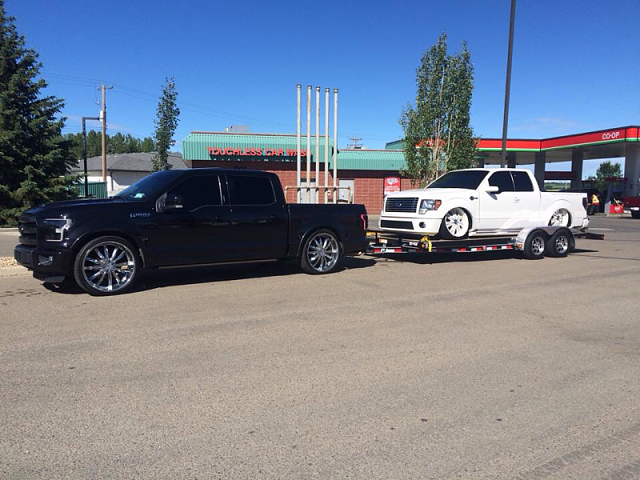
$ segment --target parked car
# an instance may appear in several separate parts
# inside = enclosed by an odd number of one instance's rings
[[[588,226],[586,193],[541,192],[531,172],[527,170],[515,169],[490,170],[486,169],[466,169],[447,173],[423,189],[404,191],[391,194],[386,198],[379,225],[383,231],[398,232],[409,232],[449,239],[460,239],[472,236],[513,234],[526,227],[545,226],[560,226],[583,229]]]
[[[224,169],[164,170],[144,178],[110,199],[58,202],[27,210],[20,218],[20,245],[15,247],[15,260],[33,271],[35,277],[48,282],[59,282],[72,278],[87,292],[94,295],[109,295],[129,290],[143,268],[273,259],[297,259],[302,269],[311,274],[329,273],[337,268],[341,256],[364,252],[367,217],[364,205],[307,205],[287,204],[277,175],[259,171]]]

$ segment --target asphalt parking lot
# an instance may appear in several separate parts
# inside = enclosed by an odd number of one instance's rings
[[[272,264],[187,268],[146,274],[134,294],[98,299],[79,292],[64,293],[47,289],[25,273],[0,278],[0,478],[181,478],[544,479],[623,479],[640,477],[640,330],[638,307],[640,276],[640,221],[624,218],[594,218],[593,231],[607,235],[605,241],[579,240],[579,251],[565,259],[522,260],[509,253],[347,259],[344,270],[328,276],[305,276],[293,265]]]

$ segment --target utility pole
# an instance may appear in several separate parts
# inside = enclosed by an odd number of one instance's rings
[[[84,197],[87,198],[88,196],[88,181],[87,160],[87,152],[86,129],[86,120],[100,120],[100,117],[82,117],[82,125],[83,147],[84,174]]]
[[[501,168],[506,167],[506,158],[507,154],[506,149],[506,143],[508,124],[509,103],[510,93],[512,59],[514,24],[515,16],[516,0],[511,0],[510,22],[508,50],[507,69],[506,77],[505,96],[502,139],[501,152]]]
[[[107,119],[106,110],[106,89],[113,89],[113,86],[106,86],[103,82],[100,88],[102,93],[102,108],[100,113],[100,117],[102,121],[102,178],[103,182],[106,182],[107,167],[106,156],[106,123]]]

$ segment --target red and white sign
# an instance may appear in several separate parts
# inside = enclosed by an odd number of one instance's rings
[[[383,193],[385,197],[390,194],[401,191],[401,181],[400,177],[384,177],[384,189]]]

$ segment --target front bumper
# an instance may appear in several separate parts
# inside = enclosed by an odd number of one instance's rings
[[[379,228],[384,231],[403,232],[410,232],[423,235],[433,235],[438,233],[442,222],[442,218],[430,218],[425,216],[417,217],[406,217],[386,215],[382,214],[379,219]]]
[[[14,248],[14,259],[21,265],[33,271],[36,278],[44,279],[72,275],[73,271],[73,261],[74,255],[72,251],[66,249],[58,250],[20,244]]]

